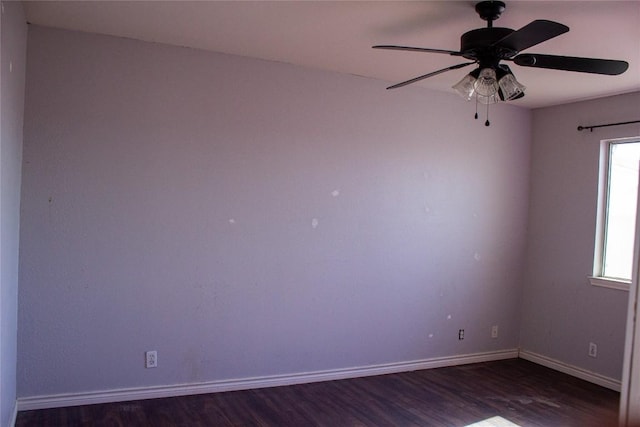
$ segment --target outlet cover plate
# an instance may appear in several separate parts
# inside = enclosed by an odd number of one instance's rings
[[[149,351],[145,352],[145,367],[148,368],[155,368],[158,366],[157,355],[157,351]]]
[[[498,325],[493,325],[491,329],[491,337],[495,339],[496,338],[498,338]]]
[[[593,358],[596,358],[597,356],[597,346],[595,343],[591,342],[589,344],[589,348],[588,355]]]

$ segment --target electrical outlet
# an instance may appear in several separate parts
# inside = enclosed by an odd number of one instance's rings
[[[459,331],[458,338],[459,340],[463,340],[464,338],[464,329],[460,329]]]
[[[589,346],[588,355],[591,357],[596,358],[597,356],[597,346],[595,343],[591,342],[590,341]]]
[[[157,351],[149,351],[145,352],[145,367],[148,368],[155,368],[158,366],[157,355]]]
[[[491,329],[491,338],[498,338],[498,325],[493,325]]]

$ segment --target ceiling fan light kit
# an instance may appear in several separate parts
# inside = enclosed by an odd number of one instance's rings
[[[405,86],[445,72],[477,63],[477,68],[470,72],[452,87],[463,99],[470,101],[475,97],[477,103],[488,105],[502,101],[511,101],[524,97],[526,88],[515,77],[511,69],[499,61],[511,61],[519,66],[608,75],[620,75],[628,69],[627,61],[537,54],[519,54],[524,50],[569,31],[569,27],[556,22],[545,20],[536,20],[517,30],[506,28],[493,27],[493,21],[499,18],[507,6],[501,1],[482,1],[476,4],[475,9],[481,19],[487,21],[487,26],[466,32],[460,37],[460,51],[392,45],[377,45],[372,48],[381,49],[411,51],[445,54],[462,57],[470,61],[441,69],[391,86],[386,89],[393,89]],[[489,126],[488,118],[484,125]]]

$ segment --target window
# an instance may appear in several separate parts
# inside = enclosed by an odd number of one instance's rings
[[[601,152],[601,174],[599,199],[600,209],[598,221],[594,267],[593,275],[591,279],[591,284],[627,290],[631,279],[632,271],[639,175],[640,149],[640,138],[602,141]]]

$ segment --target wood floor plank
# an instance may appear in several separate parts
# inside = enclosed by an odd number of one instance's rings
[[[497,416],[523,427],[613,427],[617,425],[619,394],[615,392],[521,359],[501,361],[345,380],[252,390],[116,403],[19,412],[15,427],[84,426],[284,426],[424,426],[462,427]]]

